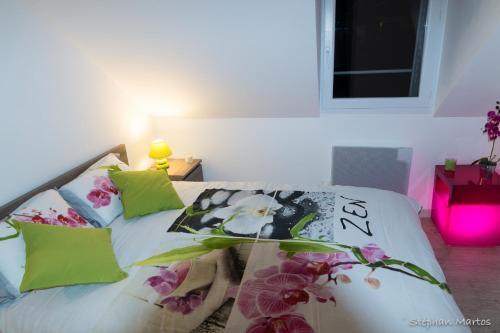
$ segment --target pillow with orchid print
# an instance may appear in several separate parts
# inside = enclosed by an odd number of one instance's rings
[[[108,171],[113,170],[128,170],[129,166],[122,162],[113,154],[109,154],[97,162],[74,180],[59,189],[60,194],[75,208],[77,212],[83,216],[96,227],[104,227],[110,224],[123,210],[121,200],[121,196],[117,188],[112,182],[108,175]]]
[[[59,194],[56,190],[48,190],[37,195],[27,201],[19,207],[10,215],[9,219],[0,222],[0,266],[0,289],[6,290],[12,298],[20,296],[19,288],[25,271],[25,242],[16,225],[17,222],[22,223],[31,223],[60,226],[82,228],[92,228],[91,224],[77,213]]]

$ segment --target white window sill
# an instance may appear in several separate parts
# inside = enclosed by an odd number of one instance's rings
[[[427,107],[388,107],[360,108],[353,107],[347,108],[330,108],[320,107],[320,113],[329,114],[385,114],[397,114],[401,115],[408,114],[431,114],[433,109],[429,106]]]

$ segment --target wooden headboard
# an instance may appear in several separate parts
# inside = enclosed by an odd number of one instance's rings
[[[39,193],[51,189],[58,188],[74,179],[93,164],[103,157],[111,153],[115,153],[121,161],[128,163],[128,159],[125,144],[121,144],[104,152],[82,164],[78,166],[34,189],[0,207],[0,219],[1,219],[7,216],[19,206],[27,200]]]

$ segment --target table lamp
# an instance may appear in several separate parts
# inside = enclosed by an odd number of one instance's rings
[[[171,155],[172,153],[171,149],[166,143],[163,139],[157,139],[152,141],[150,148],[149,155],[150,158],[154,159],[156,164],[156,168],[159,170],[163,169],[167,169],[169,166],[168,162],[167,157]]]

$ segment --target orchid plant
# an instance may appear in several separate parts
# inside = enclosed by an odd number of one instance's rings
[[[335,259],[336,263],[333,267],[345,265],[363,265],[369,267],[374,271],[377,269],[385,269],[401,273],[430,283],[449,293],[451,293],[446,283],[439,281],[428,272],[420,267],[411,263],[389,257],[376,244],[369,244],[361,248],[357,246],[353,246],[337,243],[325,243],[309,241],[295,240],[297,239],[274,241],[276,240],[259,240],[253,239],[232,237],[228,238],[218,237],[210,237],[198,241],[199,244],[176,249],[154,256],[142,261],[134,263],[135,266],[160,266],[180,261],[193,259],[202,255],[208,254],[212,251],[227,248],[245,243],[264,243],[275,242],[279,243],[279,248],[289,259],[295,256],[301,257],[302,255],[313,254],[330,254]],[[343,259],[348,259],[351,254],[355,259],[351,261]]]
[[[492,110],[487,113],[487,121],[483,129],[483,133],[484,133],[488,136],[488,140],[492,142],[492,146],[491,151],[489,157],[484,157],[477,160],[472,163],[477,164],[488,166],[496,166],[499,161],[500,161],[500,157],[497,157],[494,153],[495,146],[496,140],[500,135],[500,101],[497,100],[495,110]]]

